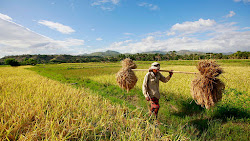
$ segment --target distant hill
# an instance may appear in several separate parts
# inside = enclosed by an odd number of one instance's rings
[[[120,53],[116,51],[108,50],[105,52],[96,52],[89,54],[84,54],[81,56],[93,56],[108,57],[116,57],[122,53]],[[179,55],[189,55],[194,54],[203,55],[207,53],[195,51],[185,50],[179,50],[181,51],[176,51],[176,54]],[[171,54],[170,50],[169,52],[163,51],[150,51],[148,52],[142,52],[139,54],[160,54],[164,55],[167,54]],[[234,53],[230,52],[228,53],[223,53],[223,55],[229,55]],[[133,55],[130,53],[125,53],[125,55]]]
[[[85,56],[95,56],[108,57],[115,57],[121,54],[122,53],[120,53],[116,51],[107,50],[106,52],[96,52],[89,54],[86,55],[85,53]]]
[[[142,52],[142,54],[166,54],[168,52],[160,51],[152,51],[148,52]]]
[[[221,53],[224,55],[230,55],[235,53],[233,52],[229,52],[225,53]]]
[[[179,55],[185,55],[198,54],[198,55],[205,54],[204,52],[198,52],[186,50],[180,50],[179,52],[178,50],[176,54]]]
[[[202,52],[198,52],[186,50],[179,50],[181,51],[176,51],[176,54],[179,55],[185,55],[196,54],[200,54],[198,55],[202,54],[206,54]],[[155,53],[162,54],[171,54],[171,52],[159,51],[151,51],[149,52],[142,52],[142,54],[157,54]]]

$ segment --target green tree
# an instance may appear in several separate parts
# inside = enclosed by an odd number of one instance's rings
[[[16,60],[13,58],[7,58],[9,59],[5,59],[5,64],[7,65],[16,66],[20,66],[20,63]]]
[[[118,56],[119,60],[122,60],[126,58],[126,55],[122,54],[121,54],[119,55]]]
[[[35,60],[31,58],[27,60],[28,64],[31,65],[36,65],[37,64],[37,60]]]

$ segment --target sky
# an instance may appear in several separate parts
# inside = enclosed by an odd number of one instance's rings
[[[241,51],[250,51],[250,0],[0,0],[0,57],[12,55],[33,54],[63,54],[78,55],[88,53],[111,50],[123,53],[137,53],[153,51],[173,51],[186,50],[206,52],[223,53]]]

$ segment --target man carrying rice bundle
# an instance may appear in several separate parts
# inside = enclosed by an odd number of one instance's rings
[[[157,120],[157,117],[160,106],[159,103],[160,96],[159,89],[159,80],[165,83],[169,81],[173,74],[172,69],[169,73],[169,76],[165,77],[159,72],[160,68],[160,64],[156,62],[154,62],[153,64],[152,62],[150,69],[149,67],[149,72],[146,74],[144,79],[142,88],[143,92],[144,95],[147,101],[150,101],[151,106],[149,110],[151,111],[149,111],[150,117],[153,112],[154,114]]]

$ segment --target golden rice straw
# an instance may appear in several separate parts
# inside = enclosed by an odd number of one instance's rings
[[[198,74],[197,74],[196,78],[192,81],[191,86],[192,96],[194,100],[195,100],[197,104],[202,106],[203,107],[205,106],[206,109],[210,109],[209,108],[214,106],[216,103],[222,99],[222,94],[225,88],[225,84],[219,79],[217,78],[223,71],[218,64],[217,65],[215,61],[207,60],[203,60],[205,61],[200,61],[197,67],[200,73]]]
[[[122,61],[122,68],[116,75],[116,79],[118,84],[122,89],[126,89],[128,93],[131,89],[133,89],[136,84],[137,80],[138,80],[135,74],[132,70],[133,69],[137,68],[136,64],[129,58],[127,58]]]

